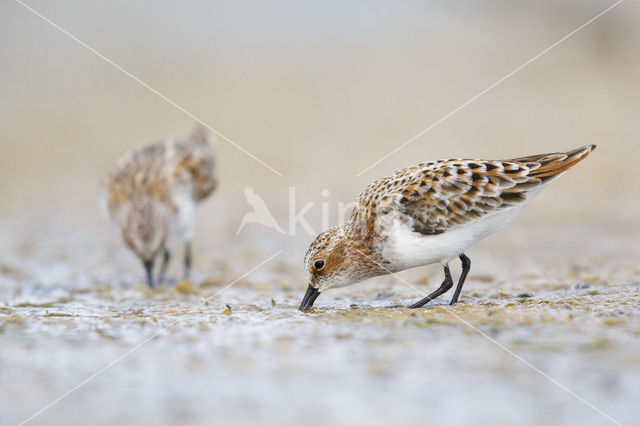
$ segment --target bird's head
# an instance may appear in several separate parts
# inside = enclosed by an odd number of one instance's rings
[[[348,234],[348,225],[331,228],[320,234],[310,246],[305,256],[305,270],[308,282],[308,288],[299,308],[301,310],[308,310],[312,308],[314,302],[319,294],[329,289],[343,287],[380,274],[380,269],[357,240],[352,239]]]
[[[139,197],[132,201],[127,211],[122,229],[122,234],[125,244],[144,262],[151,262],[164,248],[169,235],[169,213],[166,207],[161,203],[148,197]]]

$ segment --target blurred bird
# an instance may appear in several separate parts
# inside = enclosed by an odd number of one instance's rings
[[[349,223],[328,230],[319,235],[309,248],[305,257],[305,269],[309,284],[299,310],[310,309],[319,294],[329,289],[346,286],[373,277],[397,272],[410,268],[437,263],[443,265],[445,278],[439,289],[409,307],[418,308],[451,289],[453,285],[448,263],[457,256],[462,262],[462,271],[450,304],[457,302],[470,267],[470,260],[464,253],[473,244],[503,227],[536,195],[547,185],[586,157],[596,148],[594,144],[563,153],[553,153],[497,161],[458,159],[432,161],[407,168],[373,182],[361,193]]]
[[[192,258],[191,242],[193,237],[196,206],[216,189],[217,183],[213,148],[210,142],[210,135],[204,127],[198,126],[187,140],[155,142],[130,152],[119,159],[109,171],[103,183],[101,202],[104,212],[120,230],[124,242],[140,259],[145,267],[148,285],[154,289],[157,282],[164,282],[170,255],[167,243],[171,236],[180,236],[184,242],[184,278],[190,277]],[[154,262],[162,255],[162,261],[157,281],[154,277]]]

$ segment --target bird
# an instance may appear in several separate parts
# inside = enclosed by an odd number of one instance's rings
[[[156,287],[156,283],[165,281],[167,268],[171,257],[168,243],[171,237],[180,237],[184,243],[184,279],[190,276],[192,261],[192,243],[195,221],[195,211],[198,204],[209,197],[217,187],[218,183],[215,164],[215,156],[210,134],[204,126],[197,126],[187,139],[177,141],[169,140],[154,142],[124,154],[108,171],[102,183],[101,204],[103,212],[118,228],[125,245],[137,255],[144,267],[148,284],[152,289]],[[154,277],[154,264],[160,256],[162,261],[158,275]]]
[[[444,270],[444,280],[437,290],[407,307],[419,308],[453,288],[449,262],[458,257],[463,267],[449,305],[454,305],[458,300],[471,266],[470,258],[464,253],[475,243],[502,228],[547,185],[589,155],[597,146],[587,145],[570,151],[535,155],[504,160],[456,159],[431,161],[403,169],[374,181],[360,194],[350,219],[346,224],[330,228],[317,236],[305,254],[304,265],[308,286],[299,308],[303,311],[311,309],[318,296],[329,289],[343,287],[374,277],[398,272],[409,268],[440,263]]]

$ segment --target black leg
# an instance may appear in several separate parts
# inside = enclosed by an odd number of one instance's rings
[[[187,279],[189,278],[191,273],[192,257],[192,250],[191,243],[192,242],[189,241],[185,242],[185,248],[184,269],[184,278]]]
[[[470,271],[471,263],[470,259],[464,254],[459,255],[462,265],[462,271],[455,291],[452,299],[451,300],[450,305],[454,305],[457,302],[463,286],[468,273]]]
[[[170,259],[170,252],[166,247],[163,252],[163,256],[159,274],[158,281],[161,284],[165,282],[166,274],[168,266]]]
[[[453,283],[448,265],[445,265],[444,268],[445,278],[440,287],[426,297],[408,307],[411,309],[419,308],[423,306],[427,303],[444,293],[448,291],[453,285]]]
[[[150,288],[153,289],[155,288],[155,285],[153,277],[153,269],[154,261],[152,260],[144,260],[143,263],[147,276],[147,282]]]

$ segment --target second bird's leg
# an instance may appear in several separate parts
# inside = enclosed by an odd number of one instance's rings
[[[185,244],[184,266],[184,279],[188,279],[189,278],[191,273],[192,257],[192,250],[191,241],[186,241]]]
[[[146,272],[147,278],[147,282],[150,288],[153,289],[155,288],[155,283],[153,277],[153,270],[154,260],[144,260],[143,263]]]
[[[166,274],[168,266],[170,259],[170,252],[166,247],[163,252],[163,256],[159,274],[158,281],[161,284],[165,282]]]
[[[445,278],[440,287],[426,297],[415,303],[409,306],[410,309],[414,309],[419,308],[423,306],[427,303],[444,293],[448,291],[453,285],[453,283],[448,265],[445,265],[444,268]]]
[[[461,261],[462,265],[462,271],[457,284],[456,289],[449,305],[453,305],[457,302],[463,286],[468,273],[470,270],[471,262],[469,258],[465,254],[461,254],[459,257]]]

